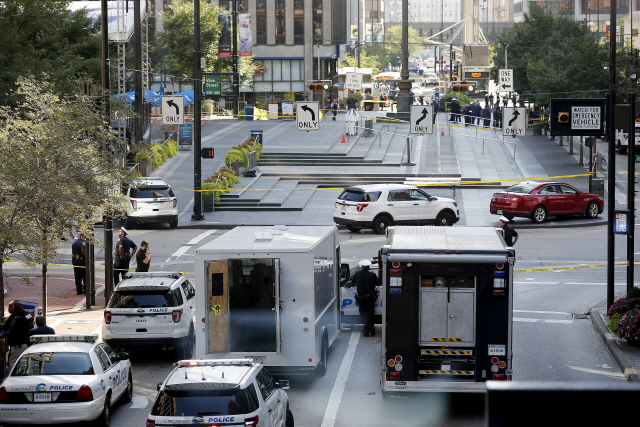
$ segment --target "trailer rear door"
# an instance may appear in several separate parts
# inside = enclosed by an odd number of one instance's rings
[[[439,342],[474,344],[475,340],[475,294],[474,289],[446,289],[438,288],[426,289],[422,288],[420,294],[420,340],[421,344],[431,344]]]

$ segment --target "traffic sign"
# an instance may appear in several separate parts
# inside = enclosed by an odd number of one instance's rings
[[[296,127],[298,131],[318,131],[320,127],[319,126],[320,117],[319,112],[319,104],[316,100],[315,102],[296,102]]]
[[[161,96],[161,105],[162,123],[165,125],[180,125],[184,124],[184,96]]]
[[[526,107],[503,107],[502,128],[502,132],[503,136],[526,136],[527,112]]]
[[[353,90],[362,90],[363,73],[357,73],[347,72],[345,78],[345,88]]]
[[[640,155],[635,155],[635,163],[640,163]]]
[[[428,106],[418,105],[412,105],[410,111],[410,133],[423,135],[426,134],[433,135],[433,106],[429,105]]]
[[[221,95],[221,76],[206,75],[204,76],[205,84],[205,95],[208,96]]]
[[[507,92],[513,91],[514,89],[513,69],[499,69],[499,87],[500,91]]]

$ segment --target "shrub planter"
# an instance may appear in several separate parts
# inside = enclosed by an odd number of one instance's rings
[[[232,162],[231,165],[231,169],[235,172],[236,176],[240,176],[244,173],[245,169],[242,164],[242,162]]]
[[[150,168],[148,159],[144,159],[146,160],[140,160],[139,165],[139,171],[141,175],[141,176],[145,177],[149,176],[152,169]]]
[[[214,210],[214,196],[212,195],[203,195],[202,198],[202,206],[203,212],[213,212]]]

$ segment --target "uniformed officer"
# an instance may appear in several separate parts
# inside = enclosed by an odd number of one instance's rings
[[[359,306],[359,310],[363,323],[363,336],[375,336],[374,319],[374,313],[376,300],[378,295],[376,291],[376,287],[379,283],[377,275],[369,270],[371,262],[365,259],[359,262],[361,269],[355,273],[353,280],[357,289],[357,301]]]
[[[511,248],[517,241],[519,236],[517,232],[513,228],[508,225],[509,219],[503,216],[501,216],[499,220],[501,226],[503,230],[504,239],[506,244]]]
[[[128,271],[132,253],[136,254],[137,246],[127,237],[128,231],[122,226],[118,233],[119,238],[116,243],[114,257],[114,285],[118,284],[120,280],[120,276],[124,279],[124,274]]]
[[[6,338],[9,349],[7,364],[7,372],[8,374],[21,355],[27,348],[29,330],[33,327],[33,316],[25,311],[21,302],[19,301],[14,301],[14,310],[15,318],[10,328],[2,336],[2,338]]]
[[[74,273],[76,289],[77,295],[85,294],[85,289],[84,280],[86,271],[85,266],[85,245],[84,236],[79,234],[78,237],[72,245],[72,263],[74,267]]]

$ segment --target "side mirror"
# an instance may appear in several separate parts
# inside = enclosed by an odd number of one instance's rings
[[[284,390],[288,390],[289,388],[289,380],[280,380],[276,382],[276,386],[281,389]]]
[[[162,386],[162,383],[158,383],[157,386],[157,391],[161,391],[160,390]]]
[[[123,352],[122,352],[118,354],[119,361],[120,360],[129,360],[129,355],[127,353]]]

